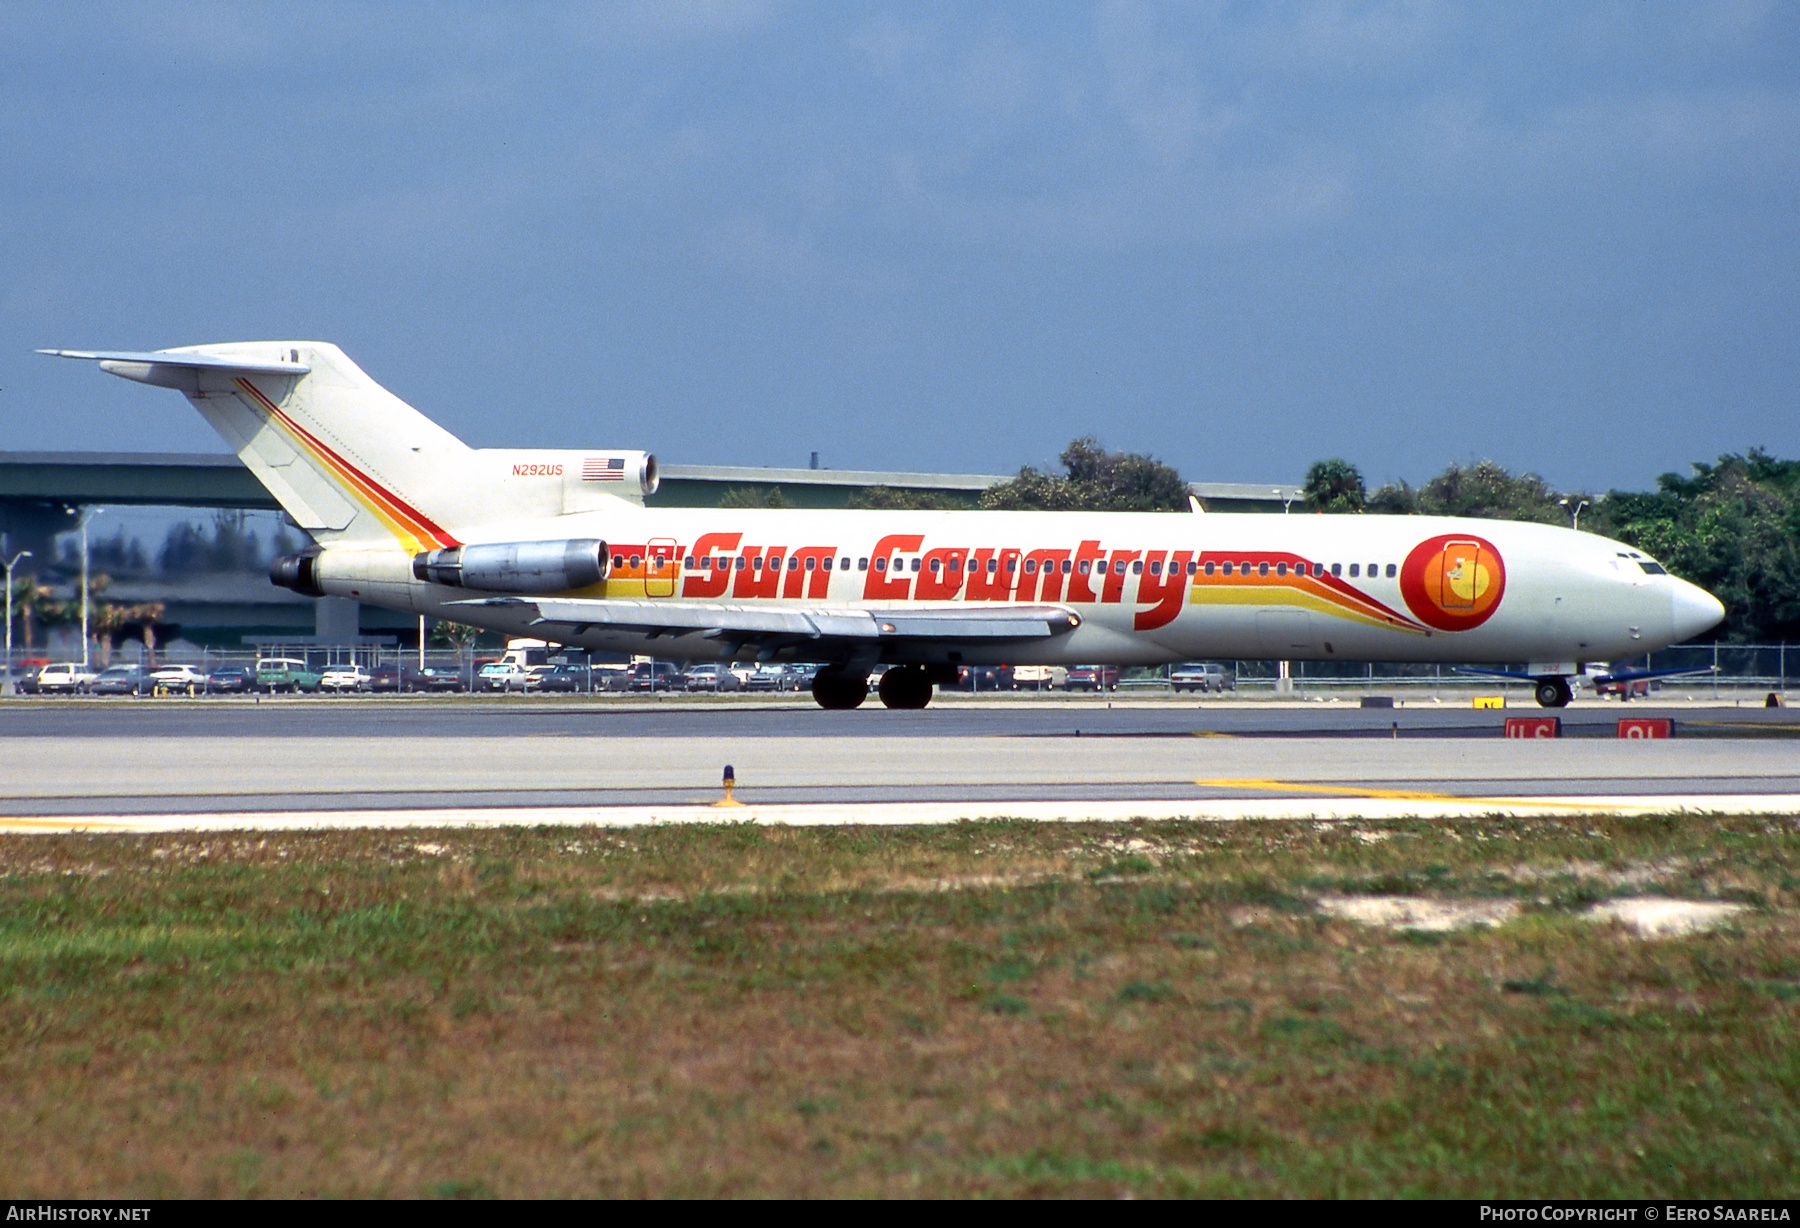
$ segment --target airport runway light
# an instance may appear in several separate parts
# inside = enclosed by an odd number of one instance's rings
[[[740,807],[744,804],[736,801],[733,795],[736,782],[734,768],[732,764],[726,764],[723,769],[722,782],[724,793],[723,798],[710,804],[715,808]]]
[[[12,556],[5,564],[5,635],[4,639],[5,657],[4,686],[0,688],[0,692],[7,696],[15,695],[13,676],[12,611],[13,571],[19,559],[33,556],[31,551],[23,550]],[[5,548],[0,544],[0,554]]]

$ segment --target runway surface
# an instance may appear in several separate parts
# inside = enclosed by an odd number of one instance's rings
[[[1499,736],[1504,713],[1445,707],[1364,710],[1344,705],[1242,706],[961,704],[907,714],[873,710],[834,714],[796,706],[386,701],[148,702],[7,705],[0,713],[0,829],[17,831],[555,822],[619,824],[724,819],[770,822],[940,822],[989,817],[1393,818],[1505,813],[1701,811],[1800,814],[1800,726],[1786,709],[1598,707],[1565,710],[1565,739],[1523,742]],[[1680,736],[1667,742],[1618,741],[1619,716],[1674,715]],[[712,811],[724,765],[733,765],[743,810]]]
[[[1494,738],[1507,717],[1553,714],[1533,706],[1482,712],[1463,704],[1416,703],[1393,709],[1362,709],[1353,704],[1012,698],[981,702],[958,696],[917,712],[889,712],[873,700],[854,712],[824,712],[805,699],[721,702],[670,697],[597,700],[544,697],[424,699],[409,698],[277,699],[54,700],[0,705],[0,738],[131,737],[288,738],[515,736],[538,734],[660,738],[708,736],[893,738],[898,737],[1183,737],[1216,732],[1242,737],[1371,737],[1408,736]],[[1565,738],[1614,738],[1619,717],[1673,717],[1687,736],[1800,736],[1800,709],[1607,703],[1561,710]]]

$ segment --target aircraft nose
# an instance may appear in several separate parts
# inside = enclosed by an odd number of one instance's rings
[[[1676,580],[1671,594],[1672,628],[1675,643],[1683,642],[1710,629],[1723,621],[1725,614],[1724,606],[1711,594],[1691,583]]]

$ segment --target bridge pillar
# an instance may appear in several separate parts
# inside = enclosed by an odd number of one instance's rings
[[[360,603],[352,598],[324,597],[316,599],[315,610],[315,634],[320,642],[351,643],[360,636]]]

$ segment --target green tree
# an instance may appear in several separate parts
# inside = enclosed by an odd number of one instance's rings
[[[870,510],[970,510],[973,501],[966,496],[951,492],[921,491],[882,486],[875,486],[862,489],[851,495],[847,502],[848,508]]]
[[[1015,478],[984,491],[979,506],[994,510],[1121,511],[1187,511],[1188,488],[1176,470],[1145,454],[1106,451],[1096,438],[1086,437],[1073,441],[1059,458],[1066,472],[1061,477],[1024,466]]]
[[[1495,462],[1484,460],[1468,466],[1453,464],[1418,489],[1403,481],[1380,486],[1367,500],[1368,510],[1388,514],[1417,514],[1515,520],[1559,524],[1569,524],[1569,514],[1561,502],[1564,497],[1535,473],[1513,474]]]
[[[1656,493],[1612,492],[1598,507],[1593,529],[1627,542],[1660,559],[1673,573],[1704,587],[1726,604],[1725,638],[1742,641],[1800,638],[1800,461],[1776,459],[1759,448],[1744,454],[1725,454],[1716,464],[1694,463],[1692,476],[1662,474]]]
[[[717,505],[722,508],[746,510],[763,509],[786,509],[795,506],[782,493],[779,487],[737,486],[725,489]]]
[[[1306,504],[1310,510],[1331,513],[1358,512],[1364,510],[1366,495],[1364,481],[1356,466],[1340,458],[1333,458],[1315,462],[1307,471],[1303,489]]]

